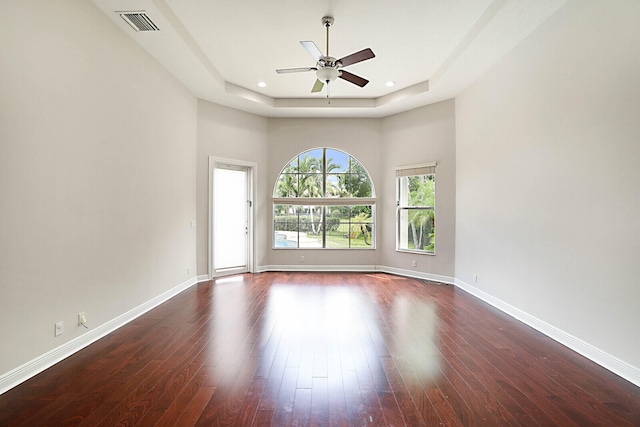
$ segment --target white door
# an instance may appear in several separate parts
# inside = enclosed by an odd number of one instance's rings
[[[250,210],[252,206],[250,190],[250,168],[242,166],[216,163],[214,168],[213,185],[213,257],[214,275],[218,276],[248,272],[250,255]]]

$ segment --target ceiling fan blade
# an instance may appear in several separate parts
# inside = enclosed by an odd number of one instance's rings
[[[316,61],[319,61],[323,56],[322,52],[319,49],[316,44],[312,41],[300,41],[301,45],[307,50]]]
[[[361,77],[348,72],[344,70],[340,70],[340,74],[339,77],[356,85],[362,87],[364,87],[369,81]]]
[[[277,69],[276,72],[280,74],[289,73],[304,72],[311,71],[315,71],[318,69],[315,67],[301,67],[297,68]]]
[[[342,65],[344,67],[363,61],[370,59],[375,57],[375,55],[371,49],[368,48],[344,57],[338,60]]]
[[[325,84],[321,81],[317,79],[311,91],[313,93],[320,92],[322,89],[324,85]]]

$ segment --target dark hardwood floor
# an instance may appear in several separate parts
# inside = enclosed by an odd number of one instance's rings
[[[236,276],[199,284],[19,386],[0,396],[0,426],[125,426],[306,425],[329,426],[475,426],[640,426],[640,389],[455,287],[384,274],[342,273],[265,273]]]

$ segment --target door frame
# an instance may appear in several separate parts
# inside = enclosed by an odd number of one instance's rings
[[[208,197],[209,201],[208,224],[208,274],[210,280],[217,277],[223,276],[226,274],[216,274],[214,259],[215,250],[214,229],[214,208],[215,198],[213,192],[214,188],[214,172],[217,165],[222,165],[247,169],[248,203],[249,202],[247,224],[248,224],[247,237],[247,270],[250,274],[255,272],[255,214],[254,216],[257,182],[257,164],[253,162],[209,156],[209,176]]]

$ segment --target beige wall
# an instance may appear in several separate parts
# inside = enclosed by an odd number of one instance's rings
[[[92,329],[184,282],[196,274],[195,230],[189,224],[195,217],[195,175],[197,106],[195,97],[186,90],[90,2],[52,1],[0,1],[0,344],[0,375],[86,332],[77,325],[77,313],[84,311]],[[54,339],[54,322],[65,321],[65,333]]]
[[[267,251],[266,230],[270,228],[269,218],[271,207],[266,197],[271,191],[267,176],[267,139],[268,123],[266,118],[243,112],[201,100],[198,100],[197,204],[197,251],[198,275],[208,275],[208,232],[210,187],[209,182],[209,156],[255,163],[257,167],[257,187],[254,207],[255,223],[255,263],[258,267],[267,264]]]
[[[454,101],[450,100],[384,119],[303,119],[265,118],[234,110],[204,101],[198,103],[198,274],[208,274],[208,207],[209,199],[208,162],[209,156],[255,162],[259,172],[256,212],[256,269],[283,268],[301,269],[333,267],[350,268],[379,266],[452,278],[454,269],[455,207],[455,114]],[[272,249],[272,195],[274,183],[282,169],[293,157],[302,152],[316,147],[331,147],[347,152],[360,160],[367,169],[373,181],[377,199],[377,246],[375,250],[322,250],[306,249],[302,251]],[[438,247],[436,257],[395,252],[395,166],[428,161],[438,161],[437,207]],[[419,263],[416,268],[410,267],[413,259]],[[299,259],[302,254],[305,258],[304,263]]]
[[[455,231],[455,104],[452,99],[382,119],[383,146],[380,153],[383,166],[384,203],[381,207],[381,216],[382,224],[380,236],[381,250],[379,264],[418,273],[424,273],[435,276],[442,276],[446,280],[450,280],[454,277]],[[395,207],[395,167],[422,163],[437,162],[436,175],[436,255],[420,255],[395,251]],[[412,260],[417,262],[417,267],[412,267]]]
[[[339,149],[357,158],[365,167],[373,180],[377,197],[381,199],[381,144],[380,121],[376,119],[281,119],[271,118],[269,122],[269,140],[267,186],[268,192],[268,203],[270,207],[274,183],[282,169],[296,155],[311,148],[326,147]],[[290,265],[296,268],[311,268],[315,265],[334,266],[343,266],[374,265],[378,249],[374,250],[321,250],[307,249],[299,251],[272,249],[272,212],[269,211],[269,224],[266,230],[269,248],[269,264],[277,266]],[[305,256],[304,264],[300,260],[300,254]]]
[[[456,278],[473,285],[488,294],[636,368],[635,376],[640,366],[640,286],[638,280],[640,276],[640,84],[640,3],[634,0],[619,0],[612,2],[590,1],[570,2],[456,100],[457,170]]]

